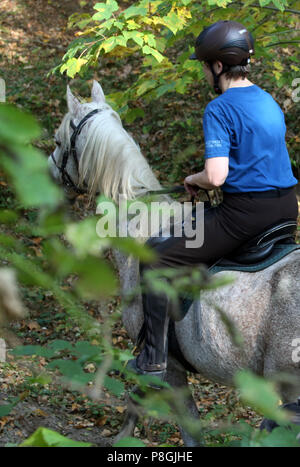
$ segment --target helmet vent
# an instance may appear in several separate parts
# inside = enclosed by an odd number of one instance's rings
[[[228,42],[221,47],[220,50],[226,49],[229,48],[239,48],[247,52],[249,52],[249,48],[247,42],[244,40],[246,39],[238,39]]]

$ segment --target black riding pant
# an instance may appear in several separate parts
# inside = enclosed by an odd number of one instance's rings
[[[159,243],[155,237],[149,239],[147,243],[154,248],[158,258],[155,263],[149,264],[141,263],[140,268],[141,281],[146,271],[151,269],[171,267],[176,268],[182,266],[202,264],[210,266],[219,259],[229,254],[248,240],[259,234],[277,222],[297,219],[298,211],[298,205],[294,189],[285,189],[259,193],[241,193],[235,194],[223,193],[223,202],[216,207],[211,207],[205,210],[204,217],[204,244],[198,248],[186,248],[186,237],[170,237]],[[146,371],[156,370],[159,364],[162,368],[166,367],[167,357],[167,336],[169,321],[168,312],[169,300],[166,294],[161,293],[157,294],[150,291],[143,294],[143,307],[146,330],[144,347],[138,358],[138,366]]]

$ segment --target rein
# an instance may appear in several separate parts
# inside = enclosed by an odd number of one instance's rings
[[[152,195],[167,194],[178,193],[182,193],[186,192],[186,190],[184,186],[178,185],[177,186],[175,185],[176,186],[166,188],[159,190],[155,190],[147,192],[147,195]],[[197,187],[201,190],[204,191],[207,197],[209,202],[211,201],[210,198],[208,191],[209,190],[203,189],[205,188]],[[191,200],[192,204],[194,204],[195,198],[195,196],[191,196]]]

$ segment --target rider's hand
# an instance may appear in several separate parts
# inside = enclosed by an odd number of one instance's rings
[[[191,176],[186,177],[184,181],[184,186],[187,192],[192,196],[196,196],[198,191],[201,188],[193,182],[193,175],[189,175]]]

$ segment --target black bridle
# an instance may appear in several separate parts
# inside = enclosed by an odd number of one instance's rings
[[[83,127],[90,118],[97,113],[101,112],[101,109],[95,109],[87,114],[80,122],[76,127],[71,119],[70,125],[73,130],[73,133],[70,139],[70,144],[65,150],[62,157],[62,161],[61,166],[58,166],[56,161],[54,157],[54,153],[51,154],[51,157],[56,167],[59,171],[62,178],[62,182],[66,187],[71,188],[78,194],[82,194],[86,193],[86,189],[81,189],[76,185],[67,171],[66,168],[69,158],[69,157],[73,158],[77,171],[79,177],[79,159],[76,150],[76,138],[80,133]]]

